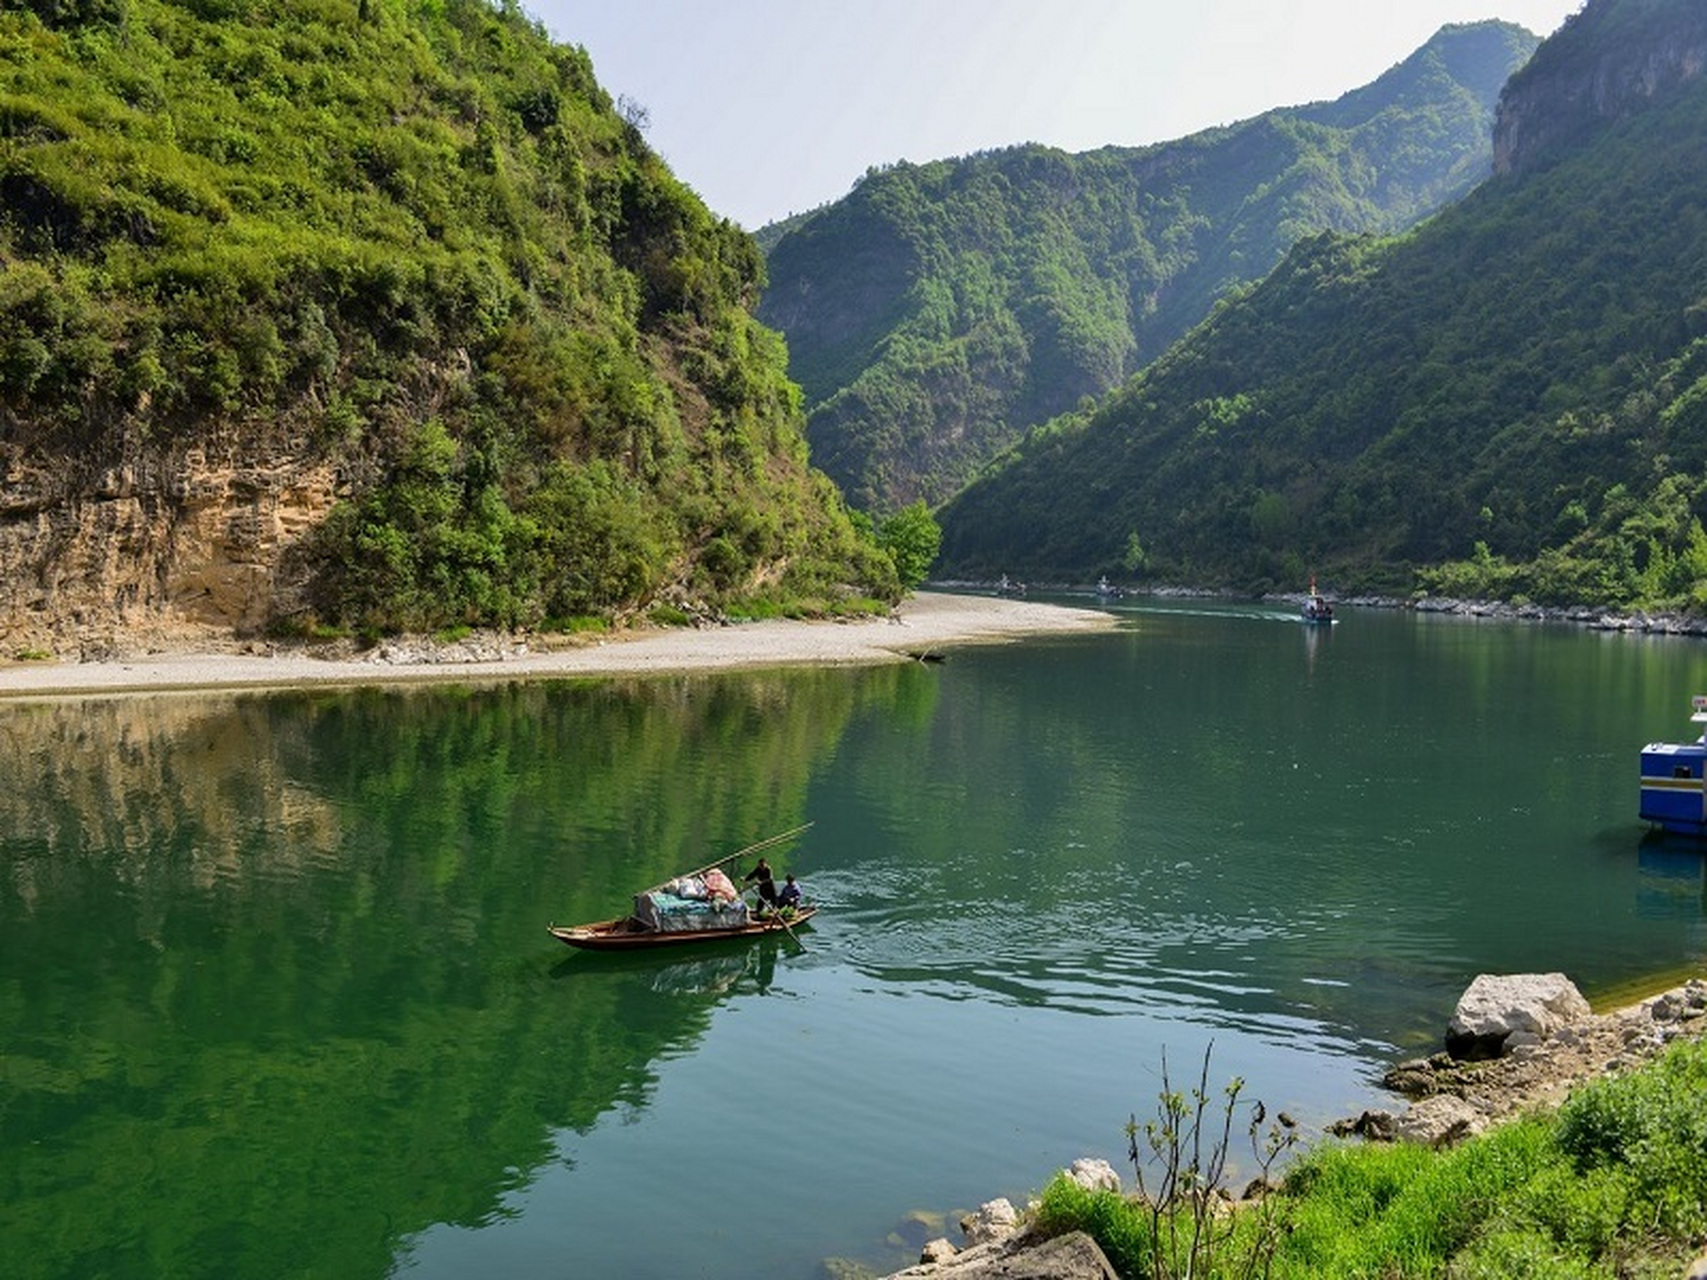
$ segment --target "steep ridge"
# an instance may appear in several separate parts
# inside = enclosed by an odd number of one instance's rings
[[[919,498],[943,501],[1026,428],[1108,391],[1203,319],[1214,303],[1264,276],[1297,240],[1324,230],[1397,232],[1462,195],[1490,172],[1489,132],[1500,87],[1537,44],[1522,28],[1494,22],[1449,27],[1371,84],[1332,102],[1280,110],[1174,142],[1143,148],[1110,147],[1078,155],[1030,145],[922,165],[904,164],[869,173],[844,200],[763,233],[770,278],[759,314],[788,338],[791,373],[806,391],[813,457],[860,508],[883,512]]]
[[[1707,64],[1707,6],[1679,6],[1661,0],[1612,6],[1591,5],[1571,16],[1540,56],[1515,75],[1502,95],[1493,138],[1495,170],[1502,174],[1533,169],[1566,144],[1585,135],[1600,123],[1640,110],[1680,84],[1698,76]]]
[[[1573,103],[1597,101],[1592,127],[1548,144],[1507,123],[1508,170],[1397,242],[1325,235],[1301,244],[1262,285],[1236,300],[1102,405],[1041,429],[944,510],[943,572],[1094,578],[1100,571],[1188,583],[1298,589],[1312,570],[1343,589],[1444,591],[1624,607],[1706,606],[1707,361],[1707,76],[1678,74],[1664,85],[1627,77],[1620,97],[1603,67],[1644,64],[1693,40],[1702,9],[1697,0],[1592,0],[1513,83],[1505,118],[1564,115]],[[1628,44],[1634,31],[1652,42],[1647,51]]]

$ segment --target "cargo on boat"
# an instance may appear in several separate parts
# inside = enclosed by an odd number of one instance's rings
[[[548,925],[548,933],[570,946],[587,949],[633,949],[791,932],[817,912],[815,907],[803,903],[751,908],[722,867],[726,864],[799,835],[813,825],[808,823],[637,893],[630,916],[570,926]]]

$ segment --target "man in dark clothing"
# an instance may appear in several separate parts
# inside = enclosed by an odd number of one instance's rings
[[[792,908],[798,909],[801,898],[801,891],[792,872],[786,876],[785,883],[778,895],[778,906],[785,909]]]
[[[756,882],[762,909],[774,909],[777,904],[777,893],[773,875],[767,860],[761,857],[756,866],[743,877],[743,885]]]

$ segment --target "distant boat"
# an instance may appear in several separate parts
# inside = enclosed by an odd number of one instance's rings
[[[1640,757],[1640,817],[1673,833],[1697,836],[1707,835],[1707,787],[1704,783],[1704,766],[1707,762],[1707,733],[1691,742],[1681,743],[1654,742],[1644,747]],[[1707,725],[1707,697],[1697,695],[1692,700],[1692,723],[1699,726]]]
[[[1025,583],[1012,580],[1004,573],[996,586],[999,595],[1024,595],[1026,591]]]
[[[1099,579],[1095,589],[1098,597],[1106,599],[1113,598],[1119,598],[1122,594],[1122,590],[1108,581],[1107,576],[1103,575]]]
[[[1334,611],[1331,603],[1319,593],[1315,578],[1312,577],[1308,594],[1305,599],[1301,614],[1302,621],[1308,624],[1331,624],[1334,620]]]
[[[818,908],[805,904],[792,908],[753,910],[740,896],[722,867],[728,863],[801,834],[813,824],[808,823],[637,893],[630,916],[570,926],[548,925],[548,933],[567,945],[585,949],[636,949],[733,939],[792,931],[815,915]]]

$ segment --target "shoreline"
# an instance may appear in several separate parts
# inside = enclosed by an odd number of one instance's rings
[[[1010,642],[1027,636],[1090,633],[1114,629],[1120,620],[1105,611],[987,596],[930,591],[909,596],[889,618],[846,620],[770,620],[699,629],[651,630],[616,634],[555,647],[535,648],[520,638],[445,645],[421,641],[389,641],[362,655],[344,648],[317,654],[314,647],[203,638],[94,661],[0,661],[0,701],[124,694],[484,682],[545,678],[680,674],[800,666],[865,665],[909,661],[953,647]]]

